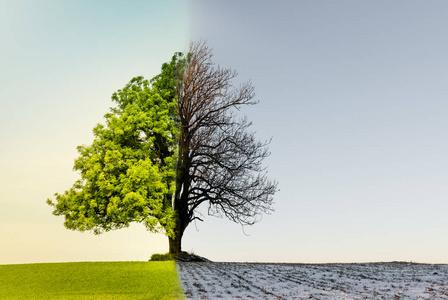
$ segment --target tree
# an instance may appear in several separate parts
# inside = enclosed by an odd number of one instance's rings
[[[208,203],[208,215],[223,215],[233,221],[243,225],[255,223],[258,213],[271,211],[271,207],[273,196],[277,189],[276,183],[268,180],[262,161],[269,155],[267,148],[268,142],[258,142],[253,133],[248,130],[251,125],[245,118],[239,118],[234,112],[244,106],[256,104],[254,100],[254,89],[251,83],[244,84],[237,88],[233,88],[232,81],[238,74],[230,69],[217,66],[213,63],[211,50],[203,43],[196,43],[191,46],[179,94],[178,110],[180,119],[179,154],[177,165],[176,188],[174,207],[176,213],[176,235],[170,238],[170,252],[175,253],[181,251],[181,241],[184,230],[195,219],[202,220],[196,209],[203,203]]]
[[[244,225],[256,223],[259,213],[269,213],[278,184],[269,180],[262,161],[270,155],[267,148],[269,141],[259,142],[250,130],[251,123],[234,113],[242,107],[255,104],[253,87],[250,82],[234,88],[233,83],[236,73],[230,69],[217,66],[213,63],[211,50],[203,43],[193,43],[187,54],[176,53],[170,62],[163,65],[161,73],[149,81],[139,77],[134,78],[121,90],[113,94],[112,98],[118,105],[105,115],[106,125],[97,125],[94,131],[93,145],[77,147],[80,155],[75,162],[75,169],[81,172],[81,178],[64,194],[55,194],[55,199],[47,202],[54,207],[54,215],[65,215],[65,226],[70,229],[92,230],[96,233],[127,226],[132,222],[143,222],[150,231],[162,231],[169,237],[169,252],[175,255],[181,252],[181,242],[184,231],[193,220],[202,220],[198,209],[202,204],[207,205],[208,215],[224,216],[237,223]]]
[[[177,108],[177,87],[178,77],[177,70],[184,60],[180,54],[175,54],[170,63],[163,64],[161,73],[150,81],[140,77],[135,77],[122,89],[112,95],[112,100],[118,105],[105,115],[105,125],[99,124],[94,129],[94,139],[91,146],[78,146],[79,157],[75,160],[74,169],[80,172],[81,178],[68,190],[62,194],[55,194],[55,200],[47,200],[54,208],[53,214],[65,216],[65,226],[70,229],[84,230],[92,230],[97,233],[128,226],[132,222],[143,222],[151,232],[164,230],[168,236],[174,236],[174,212],[172,208],[172,196],[175,190],[175,168],[177,152],[177,139],[179,126]]]

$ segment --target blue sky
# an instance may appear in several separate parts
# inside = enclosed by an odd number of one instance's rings
[[[243,112],[251,119],[260,138],[273,137],[268,163],[271,176],[279,181],[280,192],[275,197],[275,211],[253,227],[242,228],[223,219],[209,218],[203,223],[191,224],[184,237],[184,248],[217,260],[315,262],[391,261],[448,262],[447,218],[448,172],[446,129],[448,125],[448,87],[448,3],[441,1],[381,1],[363,2],[353,1],[188,1],[132,2],[110,1],[96,2],[40,1],[0,1],[0,8],[0,104],[0,178],[1,184],[0,236],[2,247],[0,262],[107,260],[144,260],[153,252],[165,252],[167,245],[164,237],[147,233],[141,225],[97,236],[66,230],[44,202],[46,198],[69,187],[76,177],[72,170],[76,145],[89,143],[93,126],[100,121],[110,104],[110,95],[135,75],[153,76],[173,52],[185,49],[190,40],[206,40],[213,49],[217,63],[237,69],[241,81],[252,80],[260,103]]]

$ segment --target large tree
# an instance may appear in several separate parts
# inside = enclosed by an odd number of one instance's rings
[[[209,215],[223,215],[233,221],[242,224],[253,224],[259,214],[271,210],[273,195],[277,189],[276,183],[269,180],[262,162],[269,154],[267,149],[268,141],[259,142],[250,129],[251,123],[236,113],[241,107],[255,104],[253,86],[249,83],[235,87],[232,83],[237,74],[230,69],[219,67],[213,63],[211,50],[203,43],[193,43],[187,54],[176,53],[169,63],[164,63],[160,74],[149,81],[141,77],[135,77],[122,89],[113,94],[112,99],[118,105],[105,115],[106,123],[95,126],[93,143],[89,146],[78,146],[79,156],[75,161],[74,169],[80,172],[81,177],[70,189],[48,201],[54,208],[53,214],[65,216],[65,226],[70,229],[85,231],[92,230],[96,233],[124,227],[133,222],[143,222],[153,233],[162,231],[169,237],[169,252],[175,255],[181,251],[181,239],[186,228],[193,220],[202,220],[198,210],[202,203]]]

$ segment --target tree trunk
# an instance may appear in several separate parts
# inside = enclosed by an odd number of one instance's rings
[[[188,174],[188,167],[189,159],[188,155],[189,151],[189,142],[185,137],[188,135],[183,128],[179,141],[179,156],[176,167],[176,189],[174,197],[173,209],[176,215],[175,236],[169,238],[169,253],[175,256],[181,252],[181,242],[184,231],[189,222],[188,217],[188,198],[189,184],[190,180]]]
[[[176,212],[176,218],[175,223],[176,221],[174,232],[175,236],[173,237],[169,237],[169,254],[176,256],[177,255],[182,251],[181,242],[185,227],[184,224],[184,217],[182,214],[183,210],[179,210],[177,211]]]
[[[176,233],[176,236],[173,238],[170,237],[169,240],[169,254],[176,256],[177,255],[181,252],[181,243],[182,235]]]

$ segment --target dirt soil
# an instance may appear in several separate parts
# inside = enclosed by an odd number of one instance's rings
[[[448,265],[438,265],[399,263],[339,264],[275,264],[241,263],[191,262],[177,262],[177,267],[179,271],[182,285],[187,299],[444,299],[448,299]]]

